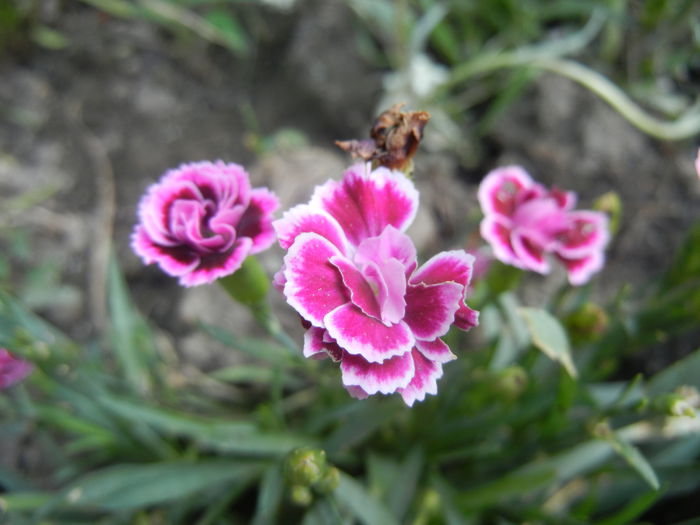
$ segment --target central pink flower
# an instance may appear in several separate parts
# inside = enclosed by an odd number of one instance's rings
[[[309,204],[296,206],[273,224],[282,247],[288,251],[284,259],[284,266],[275,277],[276,284],[308,325],[304,343],[304,356],[317,358],[329,356],[340,363],[343,382],[350,394],[361,399],[373,394],[399,392],[409,406],[429,393],[437,394],[437,380],[442,374],[442,363],[457,358],[441,339],[453,323],[464,331],[476,325],[478,314],[464,303],[473,267],[473,257],[463,251],[440,252],[418,269],[415,248],[410,238],[403,233],[414,219],[418,204],[418,194],[412,183],[400,172],[381,168],[371,171],[369,165],[359,164],[347,170],[341,182],[330,181],[317,188]]]

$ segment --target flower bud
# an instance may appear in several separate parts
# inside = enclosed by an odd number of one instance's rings
[[[293,503],[299,506],[304,507],[308,507],[312,503],[313,499],[313,495],[311,491],[308,487],[300,485],[295,485],[291,487],[290,494],[290,498]]]
[[[510,399],[516,398],[526,389],[528,382],[527,372],[521,366],[511,366],[501,371],[498,376],[497,383],[500,392]]]
[[[576,310],[566,317],[564,321],[570,335],[574,338],[582,342],[590,342],[594,340],[605,331],[609,323],[609,319],[604,309],[596,303],[585,303]]]
[[[338,487],[340,480],[340,471],[335,467],[331,466],[327,468],[322,477],[313,487],[321,494],[328,494],[334,491]]]
[[[325,451],[306,447],[301,447],[290,452],[286,459],[284,467],[285,475],[288,483],[304,487],[309,487],[321,481],[328,468],[326,458]]]
[[[615,234],[618,230],[622,212],[622,205],[621,200],[618,194],[611,191],[602,195],[596,199],[593,205],[593,209],[606,213],[610,217],[609,228],[611,234]]]

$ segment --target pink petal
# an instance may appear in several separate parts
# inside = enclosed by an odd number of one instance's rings
[[[592,251],[601,250],[605,247],[609,240],[608,218],[604,213],[592,211],[577,211],[569,213],[569,219],[570,225],[568,231],[559,237],[559,243],[556,248],[556,252],[561,256],[568,259],[575,259],[588,256]]]
[[[255,254],[265,250],[273,244],[276,236],[271,223],[272,214],[276,211],[279,206],[279,201],[275,194],[265,188],[257,188],[250,191],[250,202],[245,212],[236,227],[238,235],[248,237],[252,239],[251,253]]]
[[[397,259],[406,269],[407,276],[416,268],[416,250],[411,238],[390,225],[388,225],[379,236],[370,238],[365,240],[359,245],[355,256],[355,260],[358,265],[372,261],[381,265],[381,262],[391,259]]]
[[[512,264],[521,268],[545,274],[551,270],[549,264],[545,257],[543,248],[538,245],[528,237],[522,234],[513,233],[511,237],[512,246],[517,258]]]
[[[17,357],[4,348],[0,348],[0,390],[9,387],[21,381],[33,371],[33,365],[29,362],[21,358]]]
[[[496,169],[487,174],[480,184],[478,192],[478,199],[484,215],[496,214],[510,217],[516,208],[518,194],[535,184],[529,174],[521,166],[509,166]]]
[[[595,273],[601,270],[604,266],[605,258],[602,250],[592,252],[589,256],[579,259],[566,259],[560,256],[559,258],[566,267],[568,274],[568,278],[571,285],[578,286],[586,283],[591,277]]]
[[[700,176],[700,150],[699,148],[697,157],[695,161],[695,168],[699,178]]]
[[[327,239],[344,253],[349,253],[348,242],[340,225],[330,214],[322,210],[314,209],[307,205],[299,205],[284,213],[282,218],[272,223],[277,234],[280,245],[284,249],[288,249],[300,233],[307,232],[314,232]]]
[[[322,186],[317,187],[310,201],[311,207],[323,209],[330,213],[342,226],[350,242],[357,247],[363,239],[379,235],[388,224],[403,232],[414,219],[418,204],[418,193],[413,183],[400,172],[381,168],[371,171],[370,164],[356,164],[345,172],[341,182],[329,181]]]
[[[356,399],[362,400],[367,398],[370,395],[358,386],[345,386],[346,389],[350,396]]]
[[[401,322],[392,326],[386,326],[380,321],[366,315],[358,308],[350,303],[339,306],[324,317],[325,326],[330,336],[335,339],[338,345],[350,354],[359,355],[369,362],[381,362],[391,357],[406,353],[412,348],[415,340],[409,328],[405,323]]]
[[[549,197],[553,198],[561,209],[566,211],[571,210],[576,206],[577,196],[575,192],[559,190],[558,188],[553,187],[549,193]]]
[[[423,283],[428,285],[449,282],[454,282],[462,285],[465,287],[469,285],[473,269],[475,259],[473,255],[469,254],[463,250],[454,250],[442,252],[437,254],[427,261],[417,270],[413,274],[410,279],[411,284]]]
[[[344,352],[340,366],[343,384],[347,387],[352,386],[360,387],[366,394],[371,395],[378,393],[389,394],[394,392],[398,389],[407,386],[414,375],[414,360],[409,352],[395,356],[380,363],[373,363],[366,361],[363,357]]]
[[[519,267],[523,267],[514,251],[511,242],[511,228],[509,224],[505,224],[509,220],[498,216],[494,215],[485,217],[480,224],[480,231],[482,238],[488,242],[492,248],[494,257],[503,263]]]
[[[380,320],[381,313],[373,290],[365,277],[355,266],[351,261],[342,256],[334,256],[329,261],[339,270],[340,274],[350,296],[352,303],[357,306],[367,315]]]
[[[462,302],[461,302],[458,310],[455,315],[454,325],[461,330],[467,331],[474,327],[478,326],[479,318],[479,312],[471,308]]]
[[[429,360],[441,363],[448,362],[452,360],[457,359],[456,355],[452,353],[449,347],[444,341],[437,337],[434,341],[424,341],[416,340],[416,347],[423,356]]]
[[[304,334],[303,356],[307,358],[320,359],[324,359],[328,357],[323,339],[324,330],[325,329],[311,326]]]
[[[217,279],[233,273],[240,268],[244,260],[249,255],[252,242],[249,238],[245,237],[238,240],[229,254],[213,254],[201,257],[199,265],[190,272],[180,275],[179,280],[180,285],[188,287],[211,283]],[[168,259],[159,262],[164,271],[168,271],[163,263]]]
[[[295,240],[284,259],[284,276],[286,280],[284,292],[288,302],[302,317],[316,326],[324,327],[323,317],[337,307],[348,302],[349,298],[340,274],[335,266],[330,263],[330,257],[341,255],[337,247],[324,238],[315,233],[301,233]]]
[[[406,281],[405,268],[403,264],[396,259],[388,259],[378,264],[371,262],[364,269],[364,273],[368,281],[373,288],[377,290],[377,297],[380,309],[380,318],[387,326],[398,323],[404,317],[406,304],[405,299]]]
[[[426,394],[437,395],[437,380],[443,375],[442,364],[432,361],[424,357],[418,350],[414,349],[411,354],[413,358],[415,370],[415,374],[410,382],[406,387],[397,389],[405,403],[410,407],[416,401],[423,401]]]
[[[406,314],[404,319],[417,339],[432,340],[445,334],[450,328],[463,297],[464,287],[456,282],[446,282],[438,284],[430,285],[421,284],[409,286],[406,295]]]

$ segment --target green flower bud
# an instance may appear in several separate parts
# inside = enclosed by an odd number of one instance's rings
[[[610,229],[610,233],[614,235],[618,231],[622,213],[622,203],[618,194],[611,191],[600,196],[593,204],[593,209],[603,212],[609,215],[610,219],[609,225]]]
[[[290,452],[286,459],[284,467],[285,476],[289,484],[309,487],[321,481],[321,480],[328,469],[326,459],[325,451],[306,447],[301,447]]]
[[[564,322],[568,330],[572,337],[582,342],[590,342],[594,340],[607,329],[609,322],[608,314],[598,304],[587,302],[565,318]]]
[[[521,366],[510,366],[499,372],[497,383],[500,392],[501,392],[511,399],[516,398],[526,389],[528,382],[527,372]]]
[[[314,486],[315,490],[316,490],[321,494],[328,494],[334,491],[338,487],[340,480],[340,472],[336,467],[330,466],[326,470],[322,477]]]
[[[295,485],[291,487],[290,494],[290,498],[293,503],[299,506],[304,507],[308,507],[312,503],[313,499],[313,495],[311,491],[308,487],[299,485]]]

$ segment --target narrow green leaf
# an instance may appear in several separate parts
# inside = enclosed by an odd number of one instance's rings
[[[401,466],[398,472],[398,478],[389,491],[387,495],[388,505],[393,514],[398,520],[402,520],[414,498],[418,485],[419,479],[423,469],[424,459],[421,449],[416,446],[411,451]]]
[[[256,511],[252,521],[252,525],[266,525],[271,523],[275,523],[277,511],[282,499],[284,484],[283,480],[282,469],[279,464],[272,464],[265,472],[259,487]]]
[[[292,366],[296,363],[291,357],[290,353],[282,346],[259,339],[247,337],[239,337],[217,326],[206,324],[199,325],[203,331],[220,342],[229,347],[247,354],[256,359],[269,362],[275,364],[283,364]]]
[[[238,422],[193,416],[176,411],[158,408],[116,398],[104,396],[99,400],[105,407],[129,421],[143,423],[149,425],[158,431],[172,435],[191,438],[201,446],[209,449],[246,455],[279,456],[298,446],[310,444],[307,439],[289,434],[260,433],[254,424],[246,422]]]
[[[515,498],[521,497],[528,492],[540,489],[548,485],[556,477],[554,471],[549,469],[539,469],[530,472],[526,471],[515,471],[495,480],[468,490],[460,492],[456,502],[463,511],[473,511]]]
[[[218,32],[222,40],[230,49],[236,53],[246,53],[248,46],[248,41],[244,30],[235,17],[229,12],[223,9],[216,9],[206,14],[205,18]]]
[[[398,525],[398,522],[387,507],[375,498],[359,483],[345,473],[341,473],[339,486],[334,493],[339,503],[345,507],[358,519],[365,525]]]
[[[137,394],[144,394],[149,390],[151,383],[148,361],[152,358],[155,352],[151,341],[145,342],[139,336],[138,331],[146,329],[132,304],[124,281],[117,264],[116,259],[112,258],[109,270],[109,302],[112,325],[112,341],[117,360],[121,367],[128,384]]]
[[[541,309],[528,307],[521,307],[518,311],[525,321],[529,329],[534,346],[540,350],[553,360],[561,363],[562,365],[572,378],[576,378],[578,374],[572,358],[568,337],[563,327],[559,321],[547,311]]]
[[[260,474],[262,467],[261,463],[240,463],[219,459],[214,461],[198,462],[181,461],[164,463],[112,466],[87,475],[72,484],[65,492],[64,499],[72,505],[94,507],[111,511],[134,509],[180,499],[212,487],[220,487],[225,484],[253,478]]]
[[[634,499],[621,510],[609,517],[595,523],[595,525],[624,525],[632,523],[638,517],[651,507],[663,494],[662,492],[656,490],[644,493]]]
[[[649,380],[648,385],[648,390],[651,395],[659,395],[665,393],[671,392],[681,385],[688,385],[700,389],[700,349],[698,349],[658,373]]]
[[[45,505],[55,497],[54,493],[46,492],[41,492],[27,491],[25,492],[17,492],[5,493],[0,496],[0,512],[7,512],[28,511],[35,510]]]
[[[611,444],[613,448],[630,466],[636,470],[639,474],[649,485],[653,490],[658,490],[660,486],[658,478],[653,468],[639,450],[638,448],[624,439],[617,433],[612,432],[606,440]]]

